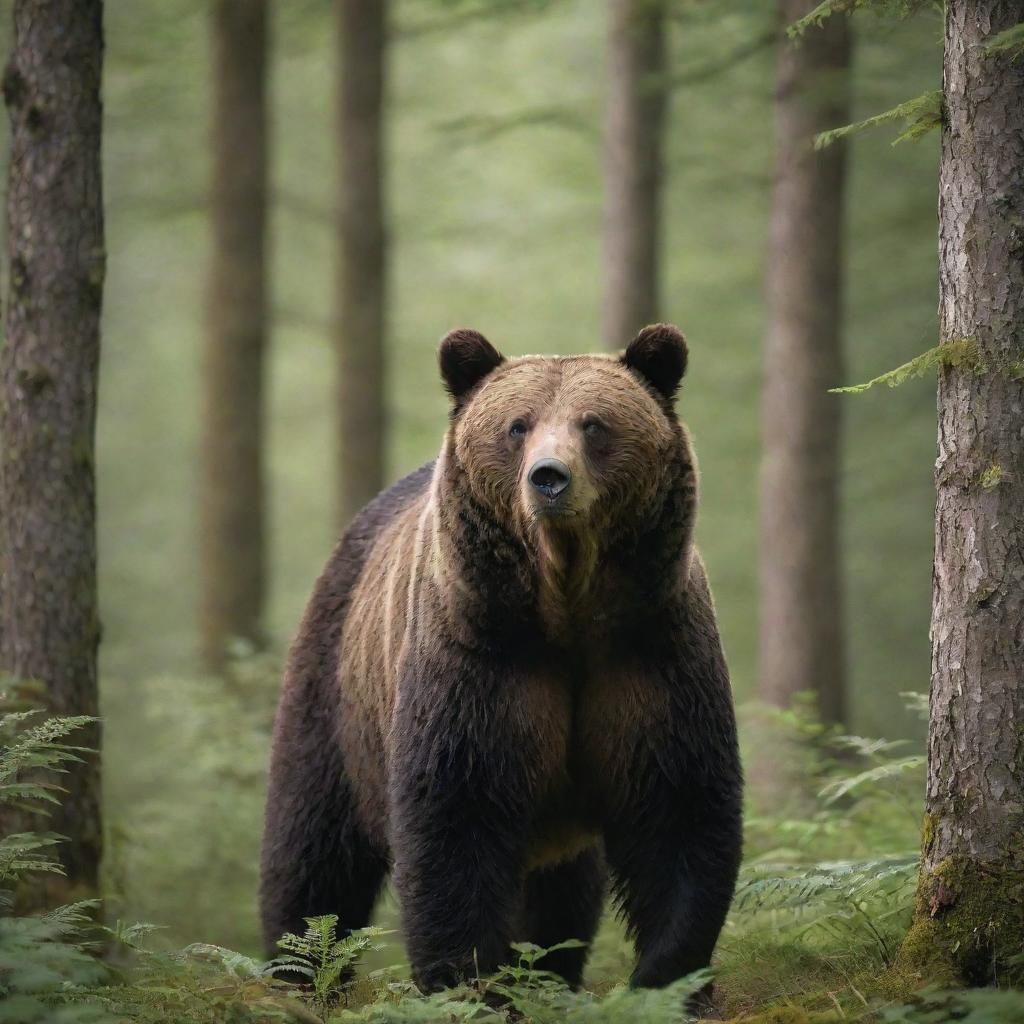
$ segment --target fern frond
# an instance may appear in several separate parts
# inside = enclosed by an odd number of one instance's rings
[[[278,947],[284,951],[282,956],[269,964],[266,973],[271,974],[279,970],[297,971],[311,978],[313,989],[312,1003],[320,1011],[326,1011],[337,1001],[344,985],[343,978],[365,951],[382,948],[374,944],[373,939],[388,933],[384,929],[373,927],[356,930],[339,939],[337,935],[338,918],[335,914],[306,918],[307,930],[302,936],[288,932],[278,940]]]
[[[819,795],[830,805],[863,785],[885,781],[921,766],[926,762],[925,755],[913,755],[898,760],[886,762],[846,778],[834,780],[824,787]]]
[[[836,745],[864,757],[871,757],[880,754],[887,754],[906,745],[909,741],[902,739],[892,740],[874,739],[851,735],[841,735],[835,739]]]
[[[63,868],[56,860],[44,852],[64,841],[65,837],[56,834],[18,833],[0,838],[0,880],[7,881],[16,880],[26,873],[36,871],[63,874]]]

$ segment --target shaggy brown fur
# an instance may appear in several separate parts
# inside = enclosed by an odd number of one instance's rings
[[[365,925],[386,871],[394,875],[414,977],[428,990],[507,961],[511,939],[550,945],[570,937],[590,941],[600,915],[606,862],[639,951],[635,984],[660,985],[707,964],[731,897],[739,858],[741,781],[730,692],[703,567],[691,544],[698,484],[691,444],[673,410],[673,395],[687,363],[682,335],[664,324],[643,331],[620,359],[597,356],[505,360],[476,332],[455,331],[441,344],[441,369],[453,400],[451,423],[438,459],[378,497],[350,527],[317,586],[293,650],[276,728],[263,858],[262,909],[269,943],[311,914],[335,913],[349,929]],[[586,950],[565,950],[543,963],[578,984]],[[569,481],[557,495],[535,472],[549,463]]]

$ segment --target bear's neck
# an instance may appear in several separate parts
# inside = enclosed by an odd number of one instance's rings
[[[584,531],[557,529],[553,523],[535,528],[533,550],[536,579],[536,603],[540,619],[547,636],[562,642],[570,641],[580,626],[591,622],[597,612],[594,606],[597,597],[596,576],[600,552],[591,535]]]

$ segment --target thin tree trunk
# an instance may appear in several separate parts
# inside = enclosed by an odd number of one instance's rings
[[[383,487],[386,444],[385,379],[386,233],[384,223],[384,91],[387,44],[387,3],[383,0],[337,0],[339,66],[337,136],[340,172],[340,232],[337,273],[337,395],[339,446],[339,507],[343,526]]]
[[[608,47],[608,90],[605,152],[604,303],[602,333],[605,347],[612,350],[623,347],[641,327],[658,319],[659,308],[660,210],[664,127],[666,104],[666,36],[664,0],[610,0]]]
[[[846,152],[842,141],[820,152],[812,148],[815,134],[849,121],[848,74],[851,46],[847,18],[838,14],[804,36],[799,45],[781,42],[776,87],[776,173],[767,262],[768,321],[764,355],[762,415],[763,458],[761,477],[760,542],[760,693],[767,702],[786,708],[796,692],[813,691],[825,721],[842,722],[846,717],[839,525],[840,400],[826,391],[842,382],[842,239]],[[782,23],[789,25],[815,6],[814,0],[780,0]]]
[[[57,715],[98,714],[96,655],[100,629],[97,608],[94,445],[101,306],[105,269],[101,166],[102,0],[15,0],[12,57],[3,77],[3,90],[12,128],[7,202],[9,286],[6,307],[6,342],[0,355],[0,550],[3,573],[3,664],[15,678],[44,683],[48,708]],[[92,756],[60,780],[68,791],[47,826],[71,839],[59,849],[68,876],[62,895],[95,895],[102,848],[99,763]],[[99,749],[99,728],[79,734],[79,742]]]
[[[1024,64],[1006,55],[987,55],[984,45],[998,32],[1024,20],[1024,0],[946,0],[944,76],[945,117],[940,172],[940,329],[949,357],[939,374],[936,527],[933,584],[931,705],[923,862],[915,924],[903,948],[903,964],[971,983],[1024,980],[1024,965],[1006,963],[1024,947],[1024,606],[1024,264],[1021,233],[1024,222]]]
[[[211,220],[213,243],[207,290],[207,319],[203,369],[204,398],[201,449],[201,579],[200,632],[203,661],[210,670],[222,671],[231,641],[237,639],[256,647],[261,646],[266,564],[264,510],[263,424],[264,364],[267,335],[267,295],[266,262],[268,147],[267,80],[267,0],[216,0],[210,13],[213,56],[213,119],[210,135],[213,157]]]

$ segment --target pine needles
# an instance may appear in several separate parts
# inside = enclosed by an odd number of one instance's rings
[[[991,55],[999,55],[1004,54],[1009,56],[1011,60],[1015,60],[1024,55],[1024,21],[1004,30],[991,39],[985,47],[985,51]]]
[[[894,388],[915,377],[922,377],[929,371],[940,366],[972,366],[979,368],[979,355],[976,341],[972,338],[964,338],[951,341],[928,350],[902,365],[861,384],[830,389],[830,393],[839,394],[855,394],[864,392],[877,385],[882,384]]]
[[[814,139],[815,149],[822,149],[847,136],[881,125],[902,122],[903,128],[891,145],[920,138],[934,129],[941,127],[943,112],[943,93],[941,89],[927,91],[890,109],[863,120],[820,133]]]
[[[867,11],[877,15],[901,19],[909,17],[923,9],[942,10],[941,0],[823,0],[818,5],[788,28],[788,33],[791,38],[798,39],[809,30],[819,28],[830,17],[847,15],[860,11]]]

